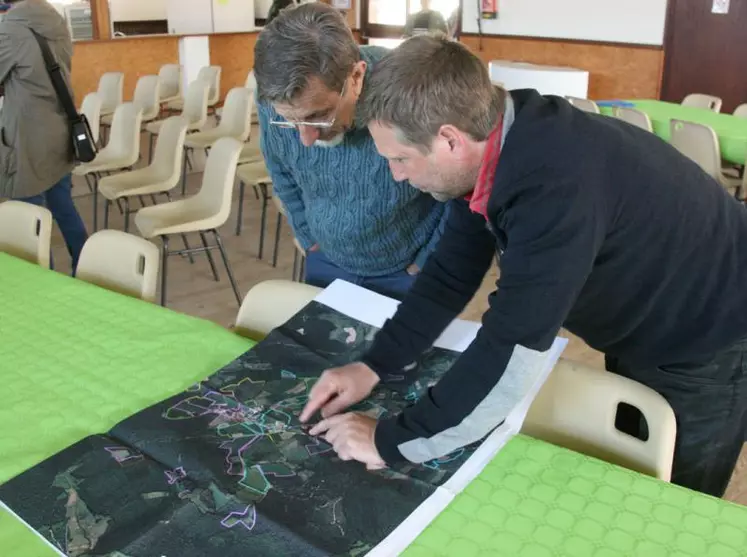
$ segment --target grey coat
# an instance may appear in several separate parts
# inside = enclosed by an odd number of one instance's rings
[[[72,42],[65,20],[46,0],[24,0],[12,8],[0,24],[0,81],[4,88],[4,102],[0,118],[0,197],[25,197],[37,195],[49,189],[73,169],[73,161],[68,122],[45,67],[40,49],[30,29],[46,38],[69,83],[72,53]]]

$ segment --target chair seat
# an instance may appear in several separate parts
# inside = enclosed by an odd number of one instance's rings
[[[181,95],[178,94],[176,95],[165,97],[161,97],[159,101],[162,104],[167,104],[175,102],[182,102],[183,105],[183,99]]]
[[[226,135],[224,131],[217,127],[188,135],[185,141],[185,146],[194,149],[203,149],[211,147],[217,140],[226,137],[233,137],[229,135]],[[240,141],[241,141],[241,138],[234,138]]]
[[[145,127],[146,131],[154,135],[159,135],[164,124],[165,120],[157,120],[147,124]],[[199,123],[195,124],[188,124],[187,130],[188,132],[201,130]]]
[[[77,176],[83,176],[90,173],[114,171],[126,168],[131,166],[137,162],[137,157],[135,160],[123,157],[117,154],[108,154],[106,150],[102,150],[91,163],[78,164],[73,170],[73,174]]]
[[[236,174],[240,181],[246,184],[270,183],[271,181],[263,160],[249,163],[243,163],[239,166],[238,166]]]
[[[111,126],[113,119],[114,112],[108,113],[103,113],[102,109],[101,124]]]
[[[213,229],[222,226],[227,218],[219,215],[206,213],[205,206],[197,203],[195,197],[143,208],[139,210],[135,217],[135,223],[142,236],[146,238],[152,238],[158,236],[194,232]]]
[[[109,200],[138,195],[147,195],[165,192],[171,190],[177,185],[178,181],[174,181],[172,176],[165,177],[161,176],[151,167],[147,167],[130,172],[125,172],[115,175],[102,178],[99,182],[99,190],[101,194]]]
[[[184,107],[184,99],[182,98],[177,98],[166,103],[166,108],[170,110],[178,111],[182,111]]]

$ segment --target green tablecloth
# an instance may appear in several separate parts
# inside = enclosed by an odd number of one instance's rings
[[[118,422],[138,411],[183,390],[193,383],[211,374],[248,349],[252,343],[212,323],[119,295],[62,275],[47,271],[0,252],[0,379],[3,389],[0,411],[0,484],[86,436],[106,431]],[[34,535],[6,514],[0,513],[0,555],[40,555],[48,553]]]
[[[678,119],[706,125],[712,127],[719,138],[721,149],[722,158],[736,164],[744,164],[747,156],[747,119],[740,118],[729,114],[716,113],[703,109],[694,108],[666,102],[653,100],[631,100],[625,101],[633,104],[635,108],[648,114],[652,121],[655,134],[668,142],[671,136],[670,123],[671,119]],[[602,113],[611,116],[613,112],[613,107],[603,105],[600,109]]]
[[[102,290],[0,254],[0,374],[5,394],[0,410],[0,483],[89,434],[103,432],[122,419],[180,390],[212,373],[248,348],[250,343],[212,324]],[[410,557],[441,555],[468,557],[477,555],[531,557],[607,557],[616,555],[725,557],[747,555],[747,508],[707,497],[520,435],[509,442],[502,451],[404,553]],[[0,554],[4,557],[44,557],[55,553],[15,518],[0,511]]]

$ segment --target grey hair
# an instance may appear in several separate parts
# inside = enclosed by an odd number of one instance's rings
[[[416,146],[425,152],[429,151],[433,140],[442,125],[453,125],[477,141],[484,141],[495,126],[498,118],[505,108],[505,92],[491,84],[486,65],[463,45],[442,36],[419,35],[409,39],[382,59],[366,77],[366,83],[357,114],[365,123],[375,122],[394,128],[402,142]]]
[[[311,78],[318,77],[330,90],[339,91],[355,65],[360,59],[360,51],[350,29],[339,11],[324,3],[312,2],[284,9],[260,34],[256,43],[254,71],[256,76],[259,99],[264,101],[290,103],[303,92]]]

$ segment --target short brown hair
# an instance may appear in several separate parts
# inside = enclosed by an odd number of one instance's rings
[[[474,140],[483,141],[488,137],[504,107],[505,93],[491,83],[486,65],[463,45],[444,37],[420,35],[406,41],[382,59],[366,77],[363,97],[360,110],[364,122],[377,121],[397,129],[405,142],[429,150],[433,140],[441,126],[449,124],[470,135]]]

